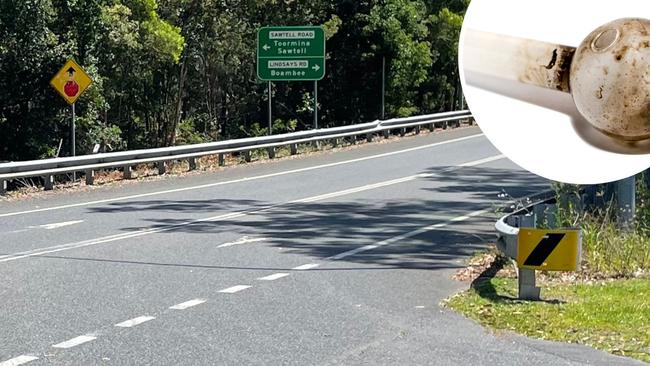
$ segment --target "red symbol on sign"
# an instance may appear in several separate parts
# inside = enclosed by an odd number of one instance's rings
[[[64,91],[67,96],[70,97],[75,97],[79,92],[79,86],[75,80],[74,79],[74,75],[75,71],[74,68],[70,67],[67,71],[69,78],[64,87]]]

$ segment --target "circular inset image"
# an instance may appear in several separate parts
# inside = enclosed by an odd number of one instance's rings
[[[460,40],[459,61],[461,79],[467,102],[482,130],[494,145],[517,164],[534,173],[552,180],[576,184],[597,184],[623,179],[650,168],[650,6],[639,0],[619,0],[614,4],[602,1],[571,1],[549,0],[536,4],[519,0],[472,0],[466,15]]]

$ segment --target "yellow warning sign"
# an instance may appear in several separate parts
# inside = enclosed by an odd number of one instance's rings
[[[517,261],[519,268],[539,270],[556,271],[575,271],[579,268],[579,264],[581,253],[581,232],[579,229],[573,230],[556,230],[520,228],[518,236],[518,244]]]
[[[74,60],[70,59],[53,78],[50,83],[69,104],[74,104],[83,93],[93,82],[90,77]]]

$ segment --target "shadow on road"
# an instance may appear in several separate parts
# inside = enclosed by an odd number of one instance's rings
[[[437,223],[442,223],[480,209],[496,210],[508,200],[498,196],[504,191],[512,196],[520,197],[548,189],[549,182],[524,171],[483,168],[461,168],[440,167],[424,172],[434,174],[417,182],[417,192],[407,191],[398,198],[382,199],[375,190],[371,199],[361,199],[356,194],[310,203],[293,203],[276,205],[272,200],[233,200],[219,198],[204,200],[166,200],[115,202],[103,207],[89,209],[90,213],[116,213],[133,210],[151,212],[146,228],[165,228],[163,235],[176,233],[191,234],[232,233],[269,239],[267,245],[284,248],[283,253],[296,253],[320,259],[326,259],[332,256],[364,245],[373,244]],[[494,231],[488,223],[496,219],[498,213],[489,213],[479,217],[426,232],[359,255],[345,257],[344,261],[368,265],[378,265],[384,268],[424,269],[459,268],[458,259],[472,254],[494,238]],[[221,213],[244,212],[248,214],[234,219],[194,222],[188,217],[179,217],[184,213],[201,213],[214,215]],[[156,218],[157,211],[179,213],[172,218]],[[142,230],[142,227],[128,227],[124,231]],[[203,263],[177,265],[182,266],[192,265],[203,266]],[[158,265],[175,265],[160,262]]]

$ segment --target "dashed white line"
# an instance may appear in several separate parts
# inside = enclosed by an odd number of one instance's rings
[[[238,285],[236,286],[235,286],[218,291],[220,293],[226,293],[231,294],[236,293],[242,291],[251,287],[252,286],[244,285]]]
[[[26,355],[22,355],[17,357],[10,359],[6,361],[0,362],[0,366],[19,366],[38,359],[38,357]]]
[[[74,347],[94,340],[97,339],[95,336],[89,335],[83,335],[70,339],[70,340],[53,345],[52,347],[57,348],[66,349]]]
[[[68,226],[70,226],[85,222],[83,221],[85,220],[75,220],[73,221],[61,222],[57,223],[47,224],[35,226],[31,226],[30,228],[39,228],[47,230],[52,230]]]
[[[131,319],[114,325],[117,327],[127,328],[136,326],[143,323],[156,319],[152,316],[141,316],[133,319]]]
[[[416,236],[437,229],[445,227],[453,223],[458,222],[465,221],[473,217],[483,215],[491,210],[479,210],[466,215],[454,218],[442,223],[434,224],[405,233],[382,241],[376,244],[363,246],[363,247],[353,249],[327,258],[329,260],[338,260],[364,252],[392,244],[396,242]]]
[[[0,262],[6,262],[31,257],[101,244],[111,242],[169,231],[199,223],[221,221],[233,219],[261,213],[280,207],[298,203],[309,203],[366,191],[411,181],[425,177],[436,176],[433,172],[432,174],[420,174],[362,186],[340,191],[330,193],[272,205],[260,209],[248,211],[230,213],[206,218],[182,222],[178,224],[153,228],[145,229],[135,232],[114,235],[73,243],[59,245],[22,252],[16,253],[0,258]],[[472,166],[489,161],[494,161],[506,158],[502,154],[488,158],[466,163],[462,166]],[[455,170],[461,168],[459,166],[445,169],[445,171]]]
[[[218,246],[218,248],[230,247],[233,246],[246,244],[260,242],[266,241],[269,239],[265,238],[250,238],[246,236],[236,241],[225,243]]]
[[[187,301],[170,307],[169,309],[176,310],[184,310],[188,308],[193,307],[204,303],[208,300],[202,299],[192,299],[194,300]]]
[[[0,214],[0,217],[6,217],[49,211],[107,203],[145,197],[209,188],[224,185],[257,180],[298,173],[338,166],[375,159],[416,151],[468,140],[484,136],[483,133],[469,136],[430,144],[396,151],[338,162],[309,167],[262,175],[227,181],[213,183],[189,187],[154,192],[142,194],[125,196],[101,200],[58,206],[15,212]]]
[[[317,267],[321,264],[311,263],[310,264],[306,264],[293,268],[292,270],[304,271],[312,269]]]
[[[289,273],[276,273],[271,275],[259,278],[258,279],[258,280],[263,281],[273,281],[281,278],[286,277],[290,275]]]

